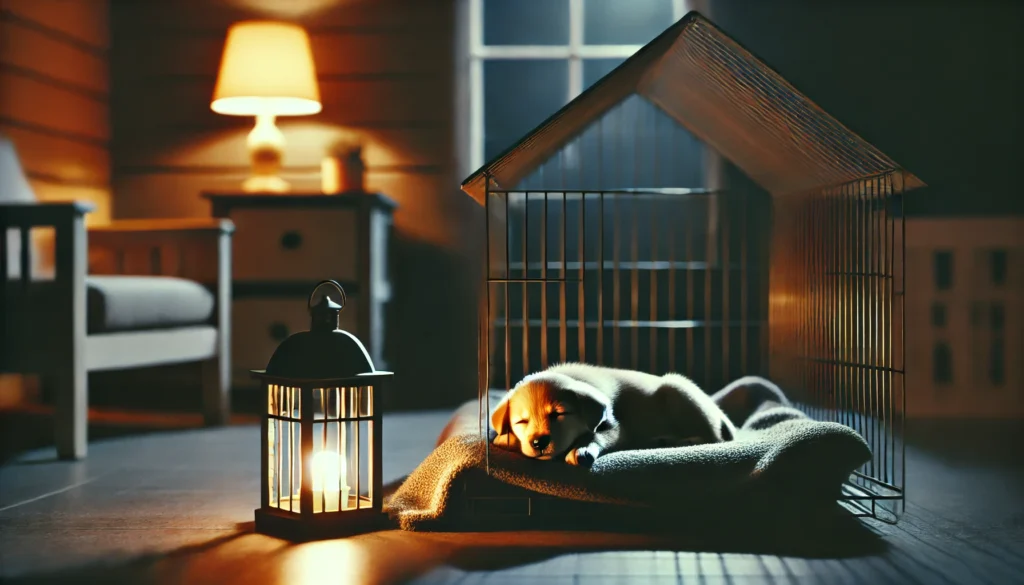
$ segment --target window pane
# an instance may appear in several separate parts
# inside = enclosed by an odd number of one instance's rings
[[[991,277],[993,284],[997,285],[1002,285],[1006,282],[1007,266],[1007,250],[993,250],[990,255]]]
[[[580,138],[581,153],[585,164],[581,171],[569,173],[571,177],[579,177],[583,189],[651,188],[672,187],[697,188],[704,185],[704,145],[684,128],[653,104],[637,95],[632,95],[611,109]],[[590,86],[620,64],[624,59],[596,59],[583,61],[584,86]]]
[[[934,381],[938,384],[947,384],[951,382],[953,378],[952,367],[952,356],[949,346],[943,342],[939,342],[934,346],[933,353],[933,375]]]
[[[934,263],[935,285],[938,290],[946,290],[952,288],[953,259],[952,252],[948,251],[937,251],[934,255]]]
[[[566,103],[568,91],[568,62],[564,60],[492,60],[484,63],[484,124],[485,160],[489,160],[517,142]]]
[[[583,90],[587,89],[613,70],[626,59],[621,58],[606,58],[602,59],[587,59],[583,60]]]
[[[569,41],[569,13],[568,0],[485,0],[483,8],[484,32],[484,45],[567,45]]]
[[[932,306],[932,322],[933,326],[940,328],[945,326],[946,322],[946,314],[945,307],[942,303],[937,303]]]
[[[584,0],[584,44],[645,44],[669,27],[673,22],[672,0]]]

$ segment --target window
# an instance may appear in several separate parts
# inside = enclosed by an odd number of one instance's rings
[[[1005,351],[1004,342],[1001,336],[994,336],[991,345],[989,367],[989,378],[993,386],[1002,386],[1005,380]]]
[[[952,356],[951,351],[947,343],[940,341],[935,344],[933,351],[933,377],[936,384],[941,385],[949,384],[953,381]]]
[[[991,251],[989,255],[989,260],[991,279],[993,284],[997,286],[1001,286],[1005,284],[1007,276],[1007,268],[1008,264],[1007,251],[1004,249],[997,249]]]
[[[475,170],[508,147],[683,16],[690,8],[688,0],[492,0],[469,0],[470,52],[470,167]]]
[[[953,270],[953,255],[951,251],[942,250],[934,252],[934,271],[935,285],[938,290],[947,290],[952,288]]]
[[[931,318],[933,326],[937,328],[942,328],[946,326],[946,308],[944,304],[940,303],[933,303],[931,310]]]

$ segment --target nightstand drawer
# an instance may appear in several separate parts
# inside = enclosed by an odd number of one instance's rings
[[[241,280],[317,280],[324,276],[326,266],[330,266],[330,277],[343,280],[358,280],[358,260],[359,256],[357,218],[355,209],[250,209],[240,208],[232,211],[231,218],[236,227],[233,242],[234,279]]]
[[[232,341],[233,385],[241,387],[256,385],[248,372],[253,369],[264,369],[277,347],[289,336],[310,329],[310,318],[305,297],[276,297],[272,298],[247,298],[234,300],[232,304]],[[358,325],[359,298],[348,297],[345,307],[340,314],[340,328],[360,337]]]

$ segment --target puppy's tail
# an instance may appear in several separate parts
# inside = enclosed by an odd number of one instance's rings
[[[792,406],[780,388],[772,382],[759,376],[745,376],[734,381],[710,397],[721,408],[737,428],[742,427],[749,418],[761,410],[777,406]]]

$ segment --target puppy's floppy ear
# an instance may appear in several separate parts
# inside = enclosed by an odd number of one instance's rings
[[[511,432],[508,414],[509,404],[513,390],[505,395],[491,413],[491,426],[499,436],[507,434]]]
[[[608,418],[610,404],[605,396],[601,395],[595,391],[582,387],[574,387],[569,389],[579,413],[582,419],[590,429],[596,430],[598,426]]]

